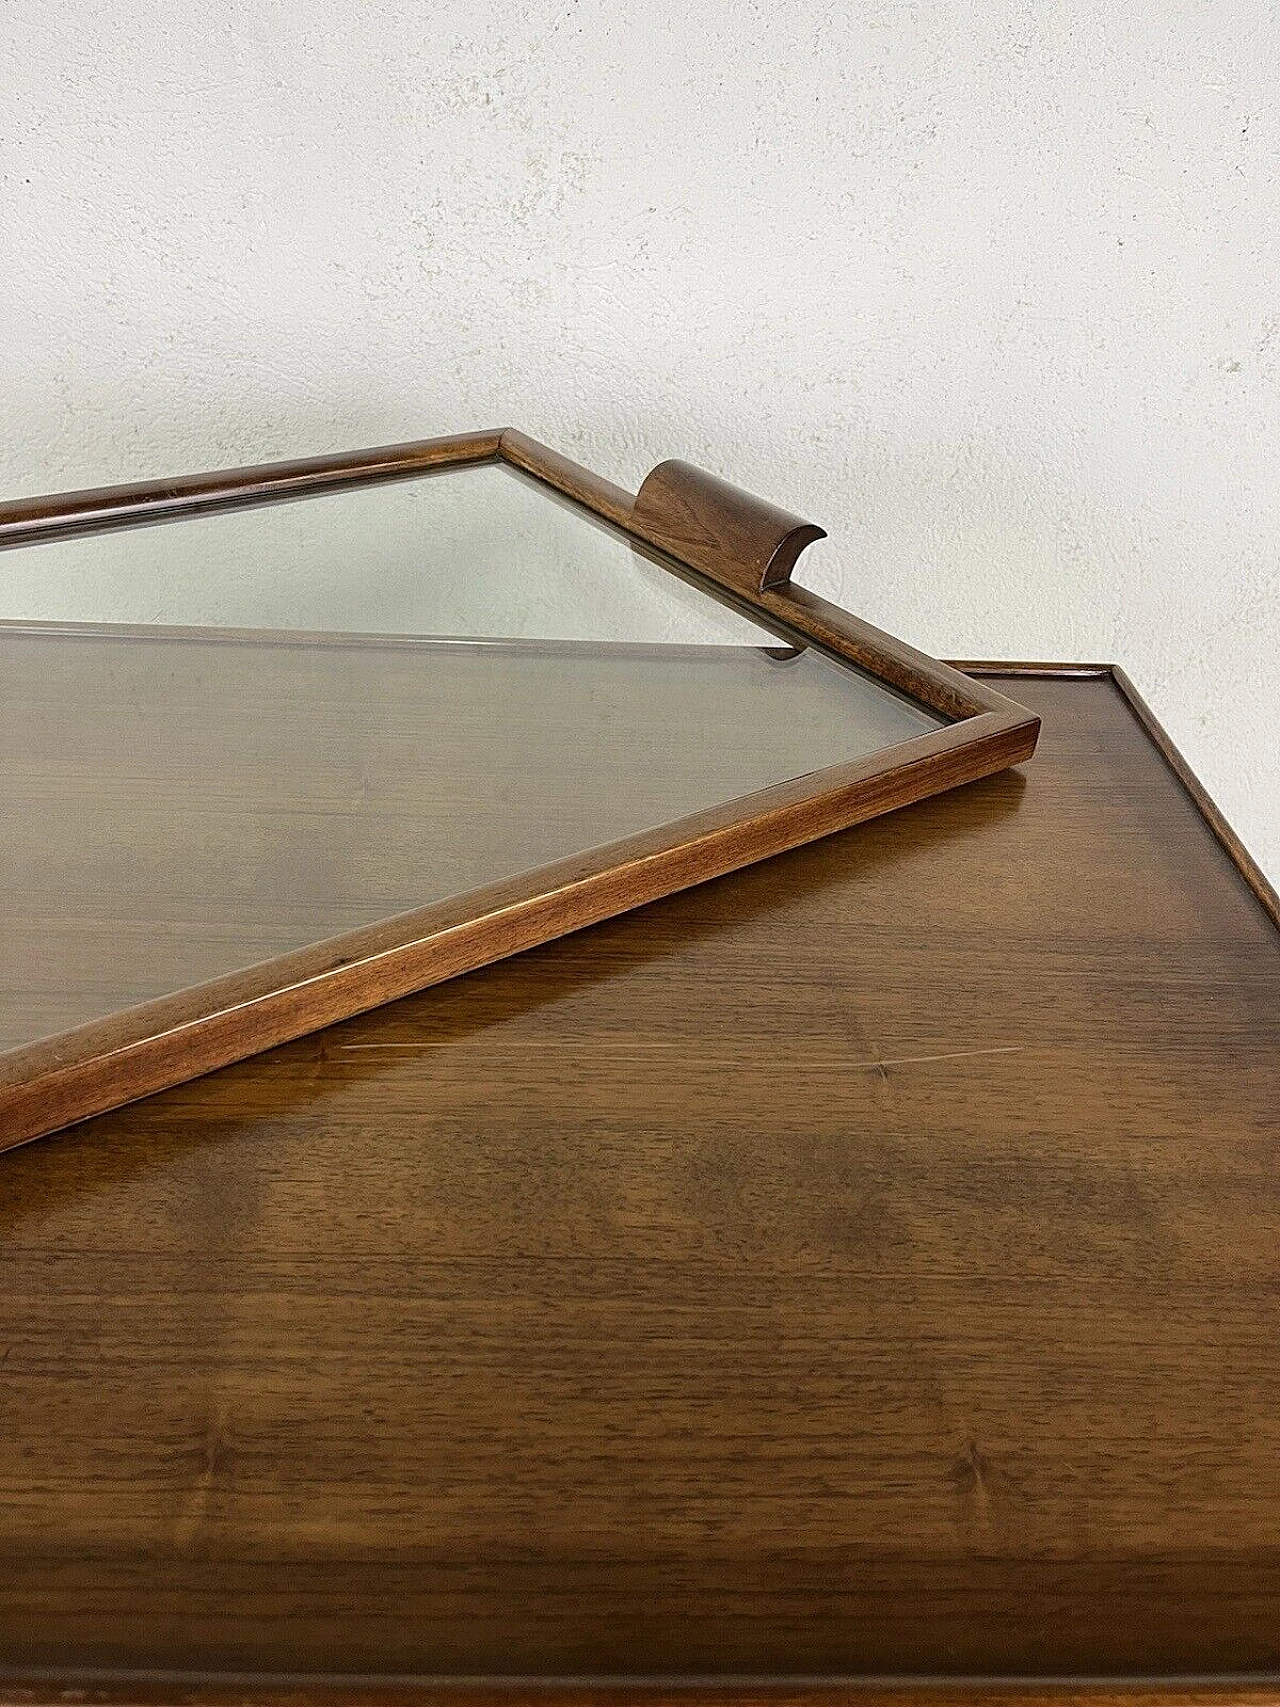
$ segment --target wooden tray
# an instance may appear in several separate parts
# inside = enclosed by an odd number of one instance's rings
[[[1038,728],[1029,712],[789,583],[796,557],[822,530],[680,462],[659,465],[634,497],[515,432],[473,434],[329,458],[25,501],[0,510],[11,601],[47,620],[0,626],[0,1076],[0,1150],[673,891],[1030,757]],[[350,628],[366,630],[379,575],[413,613],[435,580],[426,634],[308,633],[299,612],[351,610]],[[586,631],[557,632],[526,561],[565,504],[577,532],[550,537],[542,574],[594,588]],[[214,587],[255,615],[252,631],[194,625]],[[134,627],[81,622],[95,592],[109,611],[135,600],[146,619]],[[512,515],[475,471],[497,468],[501,491],[523,490],[525,508]],[[715,644],[681,645],[691,613],[667,610],[679,593]]]

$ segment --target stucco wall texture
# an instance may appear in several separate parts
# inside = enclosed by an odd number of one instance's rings
[[[1280,103],[1280,18],[1270,0],[1076,0],[1057,7],[1003,0],[704,0],[695,6],[601,0],[225,1],[221,4],[8,0],[0,16],[0,492],[20,494],[512,422],[628,484],[667,454],[700,462],[829,527],[800,577],[937,655],[1109,658],[1123,663],[1273,879],[1280,879],[1280,476]]]

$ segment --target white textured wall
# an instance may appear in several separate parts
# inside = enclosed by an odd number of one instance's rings
[[[1272,0],[1023,0],[704,0],[695,5],[590,0],[443,0],[431,6],[325,0],[7,2],[0,12],[0,492],[48,489],[512,422],[629,483],[670,453],[707,464],[829,526],[806,575],[864,614],[940,654],[1102,657],[1123,662],[1272,876],[1280,878],[1280,475],[1280,24]]]

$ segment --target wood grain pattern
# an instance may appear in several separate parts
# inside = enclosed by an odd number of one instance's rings
[[[1046,721],[1039,761],[701,886],[86,1124],[65,1142],[6,1156],[0,1219],[0,1638],[10,1700],[51,1701],[77,1682],[102,1701],[287,1700],[371,1701],[379,1677],[411,1699],[672,1703],[851,1703],[1266,1701],[1280,1672],[1280,1344],[1274,1314],[1280,1271],[1280,935],[1111,679],[1021,678],[1017,690]],[[504,1696],[494,1679],[560,1682]]]
[[[235,978],[215,979],[0,1056],[0,1150],[333,1021],[711,876],[1031,757],[1039,722],[1022,708],[804,592],[779,583],[749,598],[756,584],[788,571],[796,550],[818,531],[682,463],[662,464],[637,498],[523,435],[506,429],[326,458],[25,501],[0,510],[0,544],[13,545],[295,496],[333,486],[369,483],[470,462],[503,459],[607,524],[625,527],[639,548],[659,545],[672,572],[705,571],[797,642],[816,641],[833,657],[884,679],[956,722],[934,734],[887,747],[874,758],[812,769],[775,789],[763,789],[637,835],[475,890],[464,901],[425,904],[250,968]]]
[[[635,499],[629,525],[657,547],[752,599],[767,589],[785,585],[803,549],[826,535],[825,530],[750,494],[715,476],[676,459],[659,464],[645,479]]]

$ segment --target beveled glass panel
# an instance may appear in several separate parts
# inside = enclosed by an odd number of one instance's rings
[[[945,720],[866,675],[776,635],[635,550],[625,537],[504,468],[489,466],[23,548],[0,555],[0,762],[0,1049],[9,1049],[378,920],[524,872],[937,729]]]

